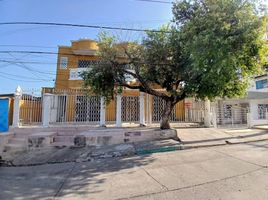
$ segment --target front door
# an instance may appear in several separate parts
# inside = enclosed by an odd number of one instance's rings
[[[8,131],[8,117],[9,99],[0,99],[0,132],[4,132]]]

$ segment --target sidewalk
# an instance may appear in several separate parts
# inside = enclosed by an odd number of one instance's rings
[[[171,139],[146,141],[140,142],[132,142],[123,144],[100,146],[99,147],[89,146],[78,148],[71,147],[57,148],[54,147],[37,149],[32,151],[21,152],[17,154],[3,154],[3,160],[10,161],[16,166],[20,166],[37,165],[57,163],[76,162],[86,162],[108,158],[123,157],[127,157],[135,155],[146,155],[154,153],[180,150],[197,148],[218,146],[234,144],[247,143],[261,141],[268,141],[268,129],[227,129],[203,128],[180,128],[176,131],[181,142]]]
[[[193,128],[181,129],[177,129],[178,138],[180,139],[182,143],[183,149],[194,148],[214,146],[218,146],[228,144],[232,144],[245,143],[259,141],[263,141],[268,140],[268,127],[263,127],[259,128],[260,127],[252,129],[247,129],[243,128],[243,129],[233,129],[205,128]]]

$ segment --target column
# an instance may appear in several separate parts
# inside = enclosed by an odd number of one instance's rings
[[[101,100],[100,105],[101,103],[100,108],[100,126],[102,127],[106,127],[105,123],[106,109],[105,101],[104,97],[101,97]]]
[[[140,102],[139,101],[140,105],[140,126],[145,126],[145,113],[144,98],[144,93],[142,92],[140,92],[140,94],[139,98]]]
[[[210,111],[210,100],[206,99],[205,101],[205,105],[204,118],[204,123],[205,127],[209,127],[211,126]]]
[[[14,96],[14,100],[13,113],[13,121],[12,125],[14,128],[18,128],[20,124],[20,102],[22,95],[22,91],[19,85],[16,89]]]
[[[147,113],[148,119],[146,120],[148,120],[147,124],[150,125],[152,125],[152,111],[153,113],[152,108],[152,103],[153,105],[152,100],[152,96],[148,94],[147,97]]]
[[[217,108],[217,105],[215,105],[213,110],[212,111],[211,115],[212,119],[212,123],[214,128],[217,128],[217,110],[216,112]]]
[[[121,111],[121,105],[122,97],[119,93],[116,98],[117,98],[116,111],[116,125],[117,127],[121,127],[122,126]]]
[[[43,127],[48,127],[50,122],[50,118],[51,104],[51,98],[52,94],[43,94],[43,98],[42,113],[42,123]]]

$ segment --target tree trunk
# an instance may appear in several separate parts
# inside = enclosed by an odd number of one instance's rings
[[[160,128],[163,129],[170,129],[169,119],[171,114],[174,107],[174,104],[170,101],[166,101],[166,104],[163,111],[161,120],[160,124]]]

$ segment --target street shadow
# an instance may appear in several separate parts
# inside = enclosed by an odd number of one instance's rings
[[[122,173],[130,175],[135,172],[135,170],[147,165],[155,161],[156,160],[149,155],[135,156],[127,158],[125,157],[94,160],[90,162],[74,163],[51,164],[27,167],[4,167],[0,168],[0,186],[1,190],[0,195],[0,199],[28,199],[26,200],[35,199],[55,199],[55,197],[59,197],[63,198],[69,195],[78,195],[79,197],[87,194],[88,195],[104,192],[106,188],[102,186],[105,182],[109,181],[112,177]],[[112,180],[115,182],[121,180]]]

